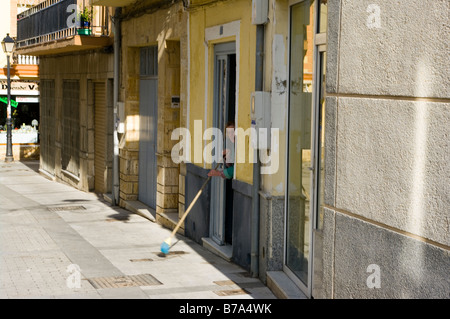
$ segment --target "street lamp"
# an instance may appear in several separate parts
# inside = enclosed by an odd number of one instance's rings
[[[11,85],[10,74],[10,57],[14,49],[15,45],[15,41],[10,37],[8,32],[8,35],[3,39],[2,44],[3,50],[7,56],[7,118],[6,122],[7,128],[7,144],[6,151],[5,162],[11,162],[15,160],[12,153],[12,132],[11,109],[11,102],[10,89]]]

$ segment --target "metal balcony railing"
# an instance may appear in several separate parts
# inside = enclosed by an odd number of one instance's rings
[[[75,36],[79,25],[77,17],[77,11],[81,9],[83,1],[77,0],[47,0],[21,13],[17,17],[17,37],[16,41],[18,49],[33,45],[60,40]],[[97,35],[109,35],[110,27],[110,13],[107,7],[95,7],[92,22],[90,26],[90,34]]]

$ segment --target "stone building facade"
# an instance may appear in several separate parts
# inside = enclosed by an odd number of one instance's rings
[[[71,184],[85,190],[93,190],[98,174],[95,163],[95,102],[95,83],[104,82],[109,128],[103,145],[109,154],[117,147],[118,164],[116,169],[105,159],[102,179],[118,176],[118,205],[147,211],[149,217],[172,229],[195,197],[214,165],[203,156],[212,139],[203,133],[212,126],[222,130],[230,119],[245,134],[256,124],[255,110],[270,105],[264,116],[266,128],[275,129],[270,145],[258,152],[258,161],[254,161],[256,152],[248,135],[234,148],[236,156],[245,154],[245,161],[235,163],[233,177],[227,181],[215,176],[203,191],[179,232],[257,276],[282,298],[448,298],[450,261],[449,254],[449,132],[450,112],[447,20],[450,8],[446,0],[412,0],[407,3],[384,0],[277,0],[175,1],[93,0],[92,5],[121,7],[113,21],[120,26],[120,45],[112,52],[108,50],[112,43],[90,38],[79,38],[86,52],[48,52],[60,48],[47,46],[40,77],[44,80],[57,79],[53,90],[50,81],[43,86],[55,91],[55,119],[62,119],[64,100],[64,80],[80,80],[79,164],[81,175]],[[172,150],[179,141],[171,138],[178,127],[190,130],[189,160],[180,163],[173,161]],[[59,172],[63,161],[64,121],[55,125],[55,172]],[[112,83],[118,85],[117,98],[111,98]],[[261,173],[276,162],[276,169],[268,174]],[[75,177],[63,172],[65,182]],[[260,96],[265,103],[255,103]]]

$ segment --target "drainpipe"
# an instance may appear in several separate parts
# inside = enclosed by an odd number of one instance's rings
[[[260,213],[260,202],[259,193],[261,182],[260,169],[261,165],[259,157],[259,151],[257,148],[256,153],[256,161],[253,165],[253,177],[252,200],[251,231],[251,273],[252,277],[259,277],[259,235]],[[255,87],[255,91],[263,91],[264,44],[265,28],[264,24],[258,24],[256,27],[256,54]]]
[[[118,107],[119,97],[120,69],[121,31],[121,24],[120,17],[122,9],[119,7],[115,9],[115,13],[113,21],[114,25],[114,73],[113,96],[114,121],[113,126],[113,171],[112,205],[116,206],[119,202],[119,146],[118,131],[117,131],[119,120]]]

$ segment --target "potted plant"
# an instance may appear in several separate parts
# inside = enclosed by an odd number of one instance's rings
[[[84,9],[80,10],[78,16],[78,18],[80,22],[80,27],[78,30],[78,34],[81,35],[90,35],[91,33],[90,25],[92,20],[93,13],[93,9],[90,7],[84,7]]]

